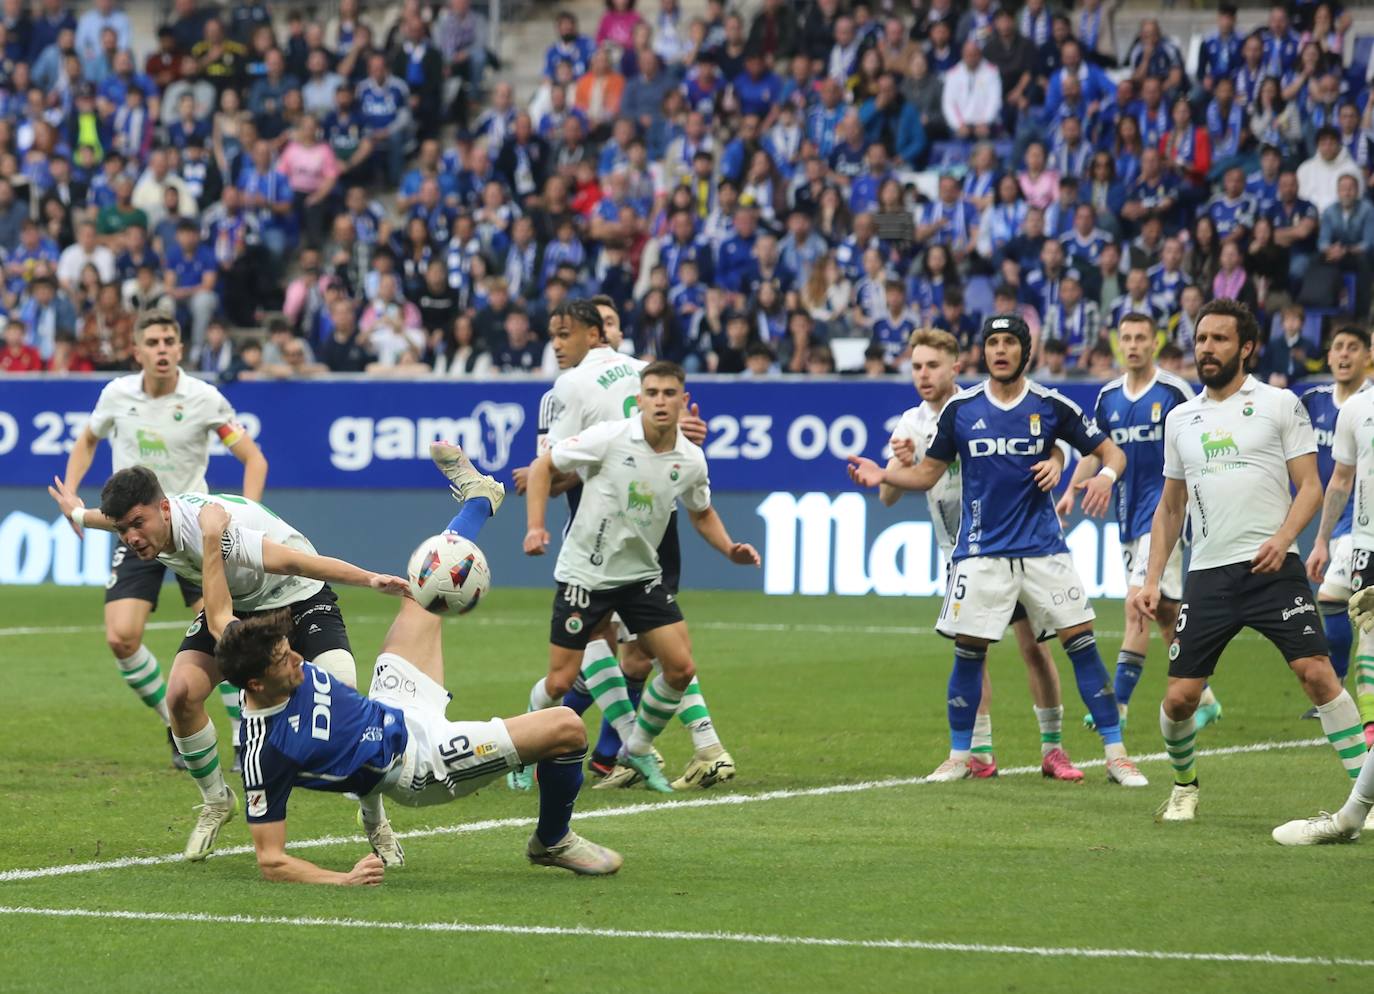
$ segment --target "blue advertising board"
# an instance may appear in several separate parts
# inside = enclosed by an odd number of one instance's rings
[[[430,441],[444,439],[461,443],[481,469],[509,482],[511,470],[528,463],[534,455],[539,401],[550,384],[546,381],[387,381],[337,380],[238,383],[222,388],[270,461],[269,488],[407,489],[432,487],[435,477],[427,454]],[[750,380],[733,377],[697,377],[688,389],[711,428],[705,449],[716,491],[755,492],[842,489],[848,485],[839,462],[852,452],[881,458],[890,432],[901,412],[919,400],[910,384],[897,379],[871,380],[854,378]],[[0,486],[36,486],[64,473],[67,456],[106,380],[86,377],[51,378],[0,377]],[[239,466],[216,442],[208,479],[214,489],[237,490],[241,479]],[[1055,386],[1085,409],[1094,403],[1099,384],[1074,381]],[[108,446],[101,446],[86,480],[102,481],[110,470]]]

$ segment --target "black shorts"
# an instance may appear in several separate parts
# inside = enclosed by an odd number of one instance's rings
[[[1169,677],[1200,679],[1211,676],[1224,649],[1243,627],[1253,628],[1277,647],[1287,661],[1330,654],[1321,619],[1301,559],[1290,552],[1277,574],[1253,574],[1248,562],[1188,572],[1184,586],[1184,596],[1169,653]]]
[[[278,609],[264,611],[235,613],[240,619],[287,610],[291,613],[292,627],[288,637],[289,644],[309,662],[328,650],[340,649],[351,652],[348,636],[335,594],[327,583],[322,589],[312,596]],[[193,650],[213,656],[216,642],[204,624],[203,610],[187,631],[178,651]]]
[[[1351,592],[1358,592],[1374,583],[1374,553],[1367,549],[1353,548],[1351,554],[1350,585]]]
[[[141,560],[122,543],[117,543],[113,553],[109,577],[106,584],[105,603],[123,599],[136,599],[150,603],[156,610],[160,593],[168,567],[156,559]],[[185,606],[189,607],[201,598],[202,594],[200,587],[180,576],[175,575]]]
[[[593,630],[612,612],[617,613],[631,633],[637,635],[684,620],[675,594],[661,577],[604,590],[592,590],[559,582],[553,605],[550,640],[552,644],[569,649],[584,649]]]

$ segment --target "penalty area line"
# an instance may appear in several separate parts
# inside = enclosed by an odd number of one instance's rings
[[[0,906],[0,915],[72,919],[114,920],[163,923],[268,926],[433,933],[484,934],[724,943],[744,945],[835,948],[1017,956],[1047,959],[1062,958],[1105,960],[1170,961],[1297,966],[1374,968],[1374,960],[1331,956],[1292,955],[1269,952],[1210,952],[1062,946],[1032,946],[907,939],[859,939],[716,931],[617,929],[584,926],[520,925],[447,921],[417,922],[339,918],[231,915],[190,912],[153,912],[19,906]]]
[[[783,789],[759,793],[725,794],[649,802],[574,812],[574,822],[714,807],[737,806],[771,801],[857,793],[927,784],[926,777],[904,777],[829,785],[811,788]],[[28,869],[23,868],[0,871],[0,884],[12,882],[183,862],[182,853],[150,856],[133,856]],[[400,839],[428,838],[452,835],[462,835],[499,829],[528,827],[537,823],[534,817],[512,817],[415,829],[396,833]],[[1219,757],[1305,748],[1328,744],[1323,737],[1297,740],[1271,741],[1199,750],[1198,757]],[[340,835],[298,840],[288,843],[288,849],[297,850],[367,842],[362,835]],[[251,844],[220,848],[210,854],[211,859],[249,854],[255,851]],[[1034,775],[1042,771],[1038,764],[999,770],[1001,777]],[[1137,757],[1136,763],[1162,762],[1168,759],[1167,753],[1158,752]],[[1104,767],[1105,759],[1093,759],[1076,764],[1083,769]]]

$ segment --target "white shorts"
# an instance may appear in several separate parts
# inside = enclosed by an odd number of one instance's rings
[[[999,641],[1010,624],[1018,602],[1024,607],[1033,631],[1057,631],[1092,621],[1095,615],[1069,553],[1060,554],[1030,558],[970,557],[953,564],[948,587],[936,629],[942,634]]]
[[[521,763],[503,720],[495,717],[488,721],[449,721],[444,713],[451,698],[446,690],[402,657],[388,652],[378,656],[368,695],[371,699],[398,709],[404,713],[409,739],[402,762],[382,784],[387,796],[410,807],[444,803],[469,794]]]
[[[1146,533],[1131,541],[1121,545],[1122,558],[1128,587],[1143,587],[1147,578],[1151,539],[1150,533]],[[1176,543],[1163,571],[1160,582],[1160,593],[1162,598],[1181,602],[1183,594],[1183,545],[1181,541]]]
[[[1319,600],[1338,601],[1348,601],[1354,592],[1352,584],[1354,573],[1353,563],[1354,553],[1352,532],[1330,540],[1329,547],[1330,561],[1318,592]]]

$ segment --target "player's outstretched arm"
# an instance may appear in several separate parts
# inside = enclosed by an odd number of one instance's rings
[[[62,513],[75,526],[78,533],[84,528],[91,528],[108,531],[115,531],[114,523],[98,511],[85,508],[74,487],[69,487],[64,481],[54,477],[53,484],[47,488],[50,495],[58,505]]]
[[[879,483],[879,499],[882,504],[889,507],[894,506],[906,491],[889,483]],[[887,462],[886,470],[894,470],[911,464],[903,461],[899,456],[895,455]]]
[[[1081,458],[1076,465],[1068,487],[1056,505],[1056,511],[1061,518],[1066,517],[1072,511],[1076,494],[1083,484],[1100,470],[1100,462],[1095,455],[1089,455]]]
[[[848,459],[849,464],[848,471],[851,478],[862,487],[871,488],[886,483],[903,490],[926,491],[932,488],[948,469],[948,463],[928,456],[915,466],[900,466],[896,468],[879,467],[873,460],[852,454]]]
[[[1252,573],[1275,573],[1280,569],[1293,543],[1315,515],[1322,504],[1322,488],[1315,453],[1311,452],[1287,460],[1290,479],[1296,491],[1288,513],[1279,530],[1259,548],[1252,562]]]
[[[526,493],[527,531],[523,545],[525,555],[536,556],[545,554],[550,538],[545,525],[547,508],[554,471],[551,453],[545,452],[539,456],[529,468]]]
[[[89,428],[85,426],[74,443],[67,462],[63,483],[72,494],[76,494],[93,461],[100,440]],[[68,520],[72,522],[72,526],[79,536],[83,527],[69,516]]]
[[[264,879],[275,882],[368,886],[374,886],[383,882],[384,868],[381,859],[372,853],[365,855],[348,874],[328,870],[308,861],[289,855],[285,848],[287,833],[285,820],[277,822],[251,823],[250,827],[259,868]]]
[[[1321,583],[1329,563],[1329,542],[1331,535],[1347,504],[1354,481],[1355,466],[1337,461],[1326,488],[1318,534],[1307,562],[1308,576],[1314,582]]]
[[[1181,534],[1187,507],[1187,487],[1184,480],[1167,476],[1152,521],[1149,558],[1145,583],[1136,595],[1136,606],[1147,618],[1154,619],[1160,598],[1159,585],[1166,565]]]
[[[226,627],[234,620],[232,598],[225,575],[222,542],[224,534],[230,524],[230,517],[221,505],[207,504],[201,508],[198,518],[203,538],[202,589],[204,600],[204,613],[206,625],[211,635],[218,641]]]
[[[1100,461],[1101,467],[1096,474],[1078,485],[1083,494],[1082,505],[1084,512],[1092,516],[1100,517],[1105,515],[1111,506],[1112,487],[1126,468],[1127,460],[1123,450],[1107,437],[1090,453]]]
[[[256,442],[245,433],[229,450],[243,465],[244,472],[241,494],[251,500],[261,503],[268,471],[268,462]]]
[[[265,539],[262,546],[263,570],[274,574],[303,577],[347,585],[369,587],[388,594],[404,596],[408,590],[408,583],[404,578],[372,572],[340,559],[305,552]]]
[[[708,507],[702,511],[689,511],[689,516],[693,525],[701,536],[712,546],[736,564],[757,566],[761,565],[761,557],[753,546],[746,543],[737,543],[730,536],[721,519],[713,507]]]

